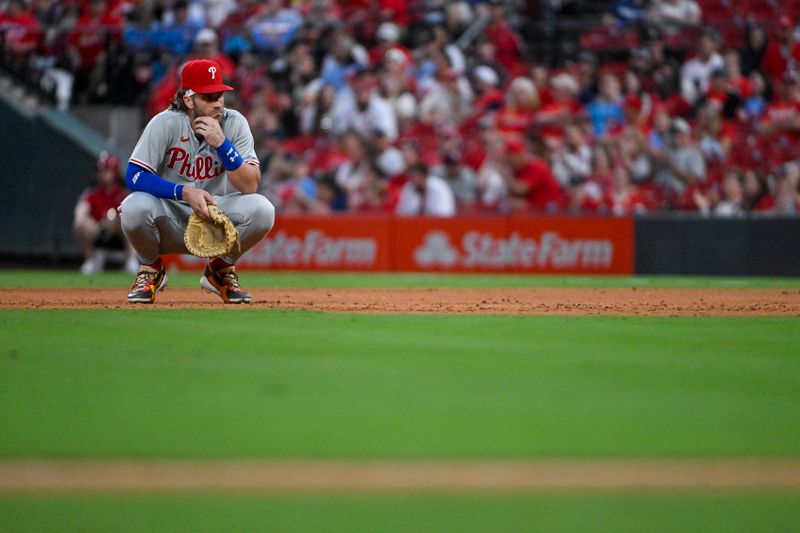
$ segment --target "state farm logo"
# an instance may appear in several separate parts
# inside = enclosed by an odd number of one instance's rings
[[[249,251],[245,259],[248,263],[256,265],[313,266],[340,267],[373,267],[377,259],[377,243],[375,238],[343,237],[339,238],[330,236],[319,230],[308,230],[301,236],[289,236],[283,230],[272,234]]]
[[[441,231],[432,231],[426,235],[424,243],[414,251],[414,257],[416,262],[419,266],[428,267],[442,266],[447,267],[454,266],[457,262],[459,258],[459,253],[452,245],[447,234]]]
[[[418,267],[427,268],[441,267],[490,268],[494,269],[513,268],[548,268],[565,270],[579,268],[602,270],[610,267],[613,260],[614,244],[609,240],[567,239],[552,231],[543,232],[538,240],[534,238],[525,238],[514,232],[507,238],[497,238],[490,234],[477,231],[468,232],[463,236],[460,248],[452,243],[448,234],[442,231],[436,230],[425,235],[423,243],[414,250],[414,259]]]

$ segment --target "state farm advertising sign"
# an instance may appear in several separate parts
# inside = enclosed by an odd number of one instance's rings
[[[254,270],[324,270],[383,271],[390,270],[389,256],[391,249],[389,245],[391,218],[364,216],[358,217],[322,217],[278,216],[275,225],[267,237],[252,248],[237,262],[238,266]],[[174,263],[180,268],[197,268],[205,265],[205,261],[191,256],[179,256]]]
[[[633,225],[631,219],[594,219],[511,217],[507,218],[466,218],[445,220],[419,218],[398,227],[396,269],[404,271],[451,271],[581,273],[631,273],[633,269]]]
[[[475,272],[602,273],[625,274],[633,272],[633,221],[627,218],[508,217],[410,218],[387,216],[279,217],[275,227],[265,239],[245,254],[238,264],[249,269],[286,270],[413,271]],[[206,261],[188,256],[180,256],[172,263],[183,268],[200,268]]]

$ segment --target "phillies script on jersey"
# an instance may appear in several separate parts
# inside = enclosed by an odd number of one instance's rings
[[[224,168],[210,156],[197,156],[192,163],[185,149],[174,146],[167,149],[166,153],[169,158],[166,165],[169,169],[175,170],[181,175],[187,178],[198,180],[206,180],[215,178],[224,172]]]

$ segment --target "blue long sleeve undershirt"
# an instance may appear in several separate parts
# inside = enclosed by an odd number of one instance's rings
[[[153,173],[141,166],[129,161],[126,173],[126,185],[132,191],[138,191],[145,192],[157,197],[178,200],[182,199],[183,185],[170,182]]]

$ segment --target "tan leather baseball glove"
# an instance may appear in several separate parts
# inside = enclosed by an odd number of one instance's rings
[[[240,237],[238,231],[228,216],[215,205],[208,204],[208,209],[213,221],[207,221],[201,218],[195,213],[190,216],[184,236],[184,242],[189,252],[195,256],[207,258],[228,255],[236,247],[240,248]]]

